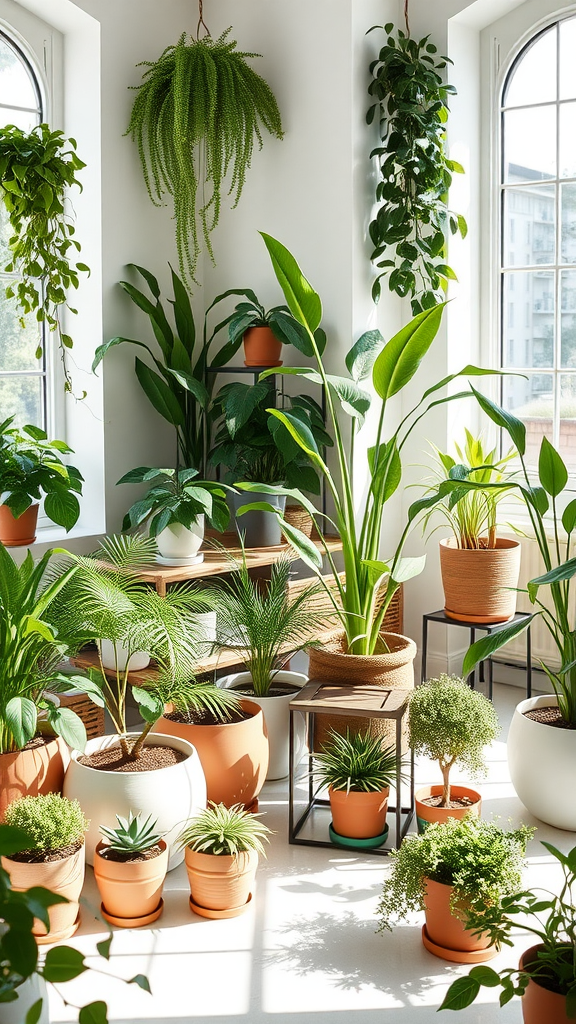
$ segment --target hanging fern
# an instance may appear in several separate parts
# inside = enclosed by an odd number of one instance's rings
[[[262,127],[279,139],[283,137],[281,118],[275,98],[268,84],[247,64],[246,59],[261,55],[236,51],[236,42],[228,39],[230,27],[216,41],[209,36],[198,40],[182,35],[176,45],[167,48],[156,62],[142,62],[148,68],[139,87],[127,132],[137,143],[149,196],[156,205],[161,205],[166,192],[173,197],[178,252],[182,276],[194,280],[202,240],[213,262],[214,258],[210,235],[218,223],[224,182],[228,178],[228,194],[233,195],[233,207],[239,202],[256,140],[262,148]],[[202,185],[208,186],[206,195]]]

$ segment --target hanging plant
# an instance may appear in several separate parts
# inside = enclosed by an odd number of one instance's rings
[[[177,246],[182,276],[194,281],[202,241],[211,259],[215,262],[210,236],[218,223],[225,180],[235,208],[241,196],[255,141],[262,148],[262,127],[280,140],[283,136],[281,118],[275,98],[268,84],[248,65],[247,59],[261,55],[236,51],[237,42],[228,39],[230,27],[217,40],[207,36],[195,39],[183,33],[176,45],[167,47],[156,62],[142,62],[147,67],[135,100],[127,133],[137,143],[149,196],[155,205],[162,205],[166,192],[173,197]]]
[[[47,124],[40,124],[27,133],[12,124],[0,129],[0,195],[7,213],[12,234],[8,242],[11,258],[4,271],[19,276],[6,287],[6,297],[15,299],[22,314],[21,327],[25,327],[24,317],[35,311],[37,321],[46,323],[50,331],[56,332],[61,350],[65,376],[65,389],[72,393],[72,385],[64,360],[65,349],[72,348],[72,338],[63,332],[60,318],[62,306],[76,313],[68,302],[67,293],[70,288],[79,288],[79,272],[90,272],[84,263],[71,263],[70,256],[81,249],[74,236],[74,227],[66,207],[66,192],[72,185],[82,187],[75,174],[85,166],[76,153],[75,139],[66,139],[61,131],[51,131]],[[43,354],[41,345],[36,352],[37,359]]]
[[[386,31],[387,41],[370,67],[372,78],[368,93],[376,100],[367,111],[367,124],[377,121],[382,144],[369,154],[377,159],[379,181],[376,190],[377,213],[368,228],[374,249],[370,257],[380,271],[372,287],[373,301],[379,302],[383,277],[388,276],[388,288],[402,297],[410,296],[413,314],[430,308],[443,299],[448,279],[456,279],[456,275],[446,262],[447,233],[466,235],[467,229],[465,218],[447,209],[447,196],[454,172],[463,173],[463,167],[446,156],[447,97],[456,92],[455,87],[444,83],[440,74],[451,61],[447,57],[437,56],[437,49],[426,36],[418,42],[399,29],[395,38],[392,34],[394,26],[390,23],[384,26],[372,26]]]

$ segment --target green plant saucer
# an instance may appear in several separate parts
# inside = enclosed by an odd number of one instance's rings
[[[387,824],[384,831],[381,835],[364,839],[342,836],[333,829],[332,822],[329,825],[329,834],[331,842],[335,845],[343,848],[363,850],[377,848],[383,845],[388,837],[389,828]]]

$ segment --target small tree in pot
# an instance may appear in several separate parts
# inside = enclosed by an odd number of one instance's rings
[[[450,785],[450,773],[456,764],[468,769],[474,778],[486,772],[484,748],[494,740],[498,730],[498,719],[492,703],[482,694],[470,688],[466,682],[458,677],[443,674],[437,678],[428,680],[413,691],[410,698],[409,715],[410,744],[414,751],[438,762],[443,780],[442,786],[425,787],[416,793],[416,806],[419,828],[424,829],[426,822],[444,820],[448,817],[461,817],[472,809],[479,815],[481,800],[480,793],[467,787]]]

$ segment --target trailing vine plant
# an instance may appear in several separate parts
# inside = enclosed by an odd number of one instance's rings
[[[74,237],[75,228],[67,208],[67,189],[74,186],[82,187],[75,174],[85,166],[76,153],[76,142],[73,138],[66,139],[60,130],[51,131],[47,124],[43,123],[26,132],[13,125],[0,128],[0,197],[7,212],[11,235],[8,243],[11,257],[4,271],[19,276],[6,287],[6,297],[15,299],[22,314],[20,322],[23,329],[26,315],[35,312],[37,321],[46,323],[50,331],[56,333],[62,355],[66,391],[72,394],[72,384],[65,360],[65,350],[73,347],[72,337],[62,331],[61,310],[63,306],[73,313],[78,312],[68,303],[68,290],[79,286],[79,272],[90,272],[84,263],[71,263],[72,252],[80,252],[80,245]],[[39,345],[35,357],[41,358],[42,349]]]
[[[146,68],[133,107],[127,132],[137,144],[149,195],[155,205],[162,206],[166,192],[173,197],[176,225],[176,236],[181,276],[193,283],[203,241],[211,260],[215,262],[210,235],[218,224],[225,181],[234,206],[238,204],[250,165],[255,141],[263,148],[262,128],[280,140],[283,136],[281,118],[275,97],[265,80],[250,67],[246,59],[262,55],[236,51],[237,42],[228,38],[231,27],[215,40],[208,34],[199,39],[200,26],[206,30],[200,1],[200,14],[196,39],[183,33],[176,45],[167,47],[156,62],[141,62]]]
[[[413,315],[428,309],[443,299],[448,279],[457,279],[454,271],[446,262],[446,244],[448,233],[466,235],[467,229],[464,217],[447,209],[447,195],[454,172],[463,173],[462,166],[447,157],[445,136],[448,113],[447,97],[457,90],[443,81],[440,73],[451,60],[437,54],[437,49],[426,36],[417,42],[409,36],[407,2],[405,6],[406,32],[398,30],[395,38],[392,23],[370,29],[383,29],[387,36],[386,42],[370,66],[372,78],[368,91],[374,101],[367,111],[367,124],[377,121],[382,144],[373,149],[370,156],[377,159],[379,181],[376,188],[377,213],[369,225],[370,238],[374,246],[371,258],[380,272],[373,283],[372,294],[374,302],[379,302],[383,278],[387,276],[389,289],[402,297],[410,296]]]

